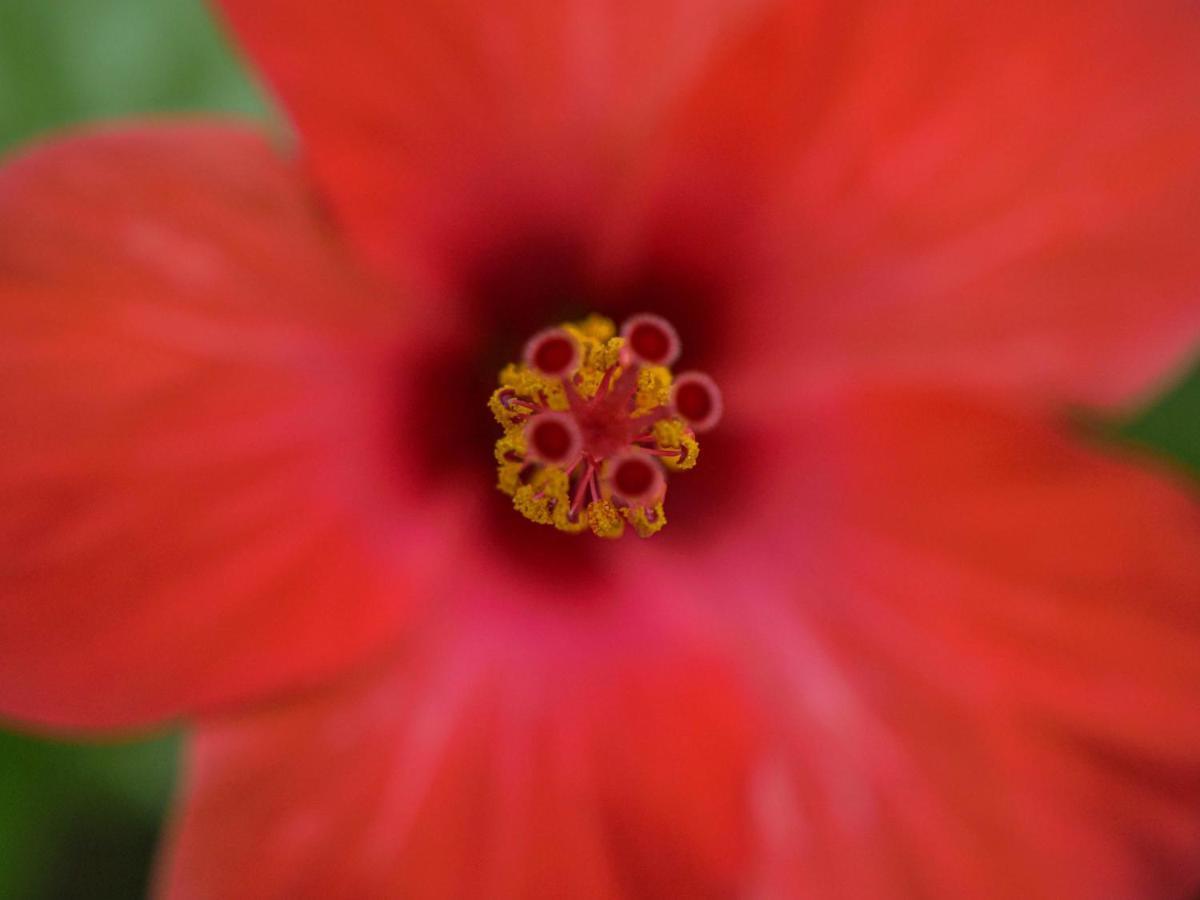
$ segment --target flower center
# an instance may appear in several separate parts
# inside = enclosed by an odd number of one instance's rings
[[[641,313],[625,322],[618,337],[613,322],[598,316],[538,332],[527,342],[522,361],[504,368],[488,406],[505,432],[495,446],[499,489],[513,497],[514,507],[529,520],[575,534],[588,529],[600,537],[618,538],[630,524],[641,537],[651,536],[665,525],[666,468],[677,472],[695,466],[700,451],[694,433],[714,428],[721,415],[720,393],[712,378],[694,371],[675,377],[669,367],[680,356],[680,340],[671,324],[659,316]]]

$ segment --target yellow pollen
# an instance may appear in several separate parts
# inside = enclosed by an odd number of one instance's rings
[[[695,467],[700,449],[691,428],[671,407],[672,372],[667,366],[640,366],[628,352],[612,321],[595,314],[581,321],[561,325],[578,346],[578,368],[565,377],[546,376],[520,362],[507,365],[499,374],[499,386],[490,397],[488,407],[505,433],[496,441],[497,487],[513,499],[514,508],[531,521],[573,534],[588,530],[601,538],[620,539],[628,524],[641,538],[653,535],[665,526],[665,487],[654,496],[635,500],[616,495],[601,473],[601,463],[615,453],[639,453],[675,472]],[[549,411],[568,414],[565,424],[574,424],[583,448],[578,457],[559,466],[539,461],[529,454],[525,434],[530,420]]]
[[[640,370],[638,377],[638,385],[634,415],[640,416],[665,406],[669,403],[672,383],[672,374],[668,368],[660,366],[648,366]]]
[[[555,524],[556,514],[562,506],[569,504],[568,491],[568,478],[563,471],[555,467],[546,466],[537,471],[528,483],[518,487],[514,494],[514,507],[532,521],[542,524]]]
[[[519,480],[520,473],[525,464],[524,460],[526,451],[524,433],[518,428],[513,428],[506,432],[495,444],[495,455],[498,466],[498,488],[508,495],[513,495],[520,485]]]
[[[600,537],[607,538],[620,538],[625,530],[625,522],[615,505],[609,500],[593,501],[588,507],[587,512],[588,523],[593,533]]]
[[[664,464],[673,471],[680,471],[693,468],[697,464],[699,453],[699,445],[694,435],[683,420],[678,418],[663,419],[654,425],[653,433],[658,448],[666,450],[674,449],[679,451],[678,455],[662,457]]]
[[[660,502],[652,507],[629,507],[622,509],[622,515],[634,528],[640,537],[649,537],[661,530],[666,525],[666,518],[662,503]]]

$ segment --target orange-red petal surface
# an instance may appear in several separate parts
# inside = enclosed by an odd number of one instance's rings
[[[787,366],[936,378],[1017,388],[1073,402],[1112,404],[1143,398],[1180,369],[1200,340],[1200,256],[1193,248],[1200,229],[1200,66],[1200,9],[1177,0],[981,3],[780,2],[716,56],[672,124],[660,164],[665,178],[676,183],[694,171],[726,173],[726,182],[745,190],[762,221],[764,252],[775,261],[779,280],[763,298],[747,299],[739,327],[745,344]],[[783,331],[793,340],[771,351],[772,335]]]
[[[561,596],[556,628],[457,614],[427,632],[399,659],[358,683],[287,707],[200,723],[192,749],[184,802],[161,876],[162,893],[172,900],[199,898],[448,897],[512,898],[731,897],[748,862],[750,832],[747,787],[755,737],[754,716],[718,633],[693,626],[695,615],[664,615],[663,603],[620,601],[606,608],[569,609]]]
[[[641,145],[664,111],[690,84],[714,46],[727,41],[762,0],[611,0],[545,3],[538,0],[424,0],[403,4],[374,0],[356,3],[351,14],[321,0],[227,0],[221,4],[231,24],[293,118],[314,173],[349,232],[376,259],[391,267],[405,262],[436,230],[459,228],[489,202],[488,215],[511,221],[514,206],[560,204],[577,213],[603,201],[613,178],[631,166],[630,152]]]
[[[141,724],[302,684],[336,672],[394,639],[410,598],[380,554],[370,498],[387,492],[364,484],[379,421],[373,330],[387,315],[382,299],[346,265],[291,165],[247,127],[215,125],[140,127],[73,138],[34,149],[0,169],[0,623],[0,714],[62,728]]]
[[[760,528],[705,563],[703,578],[719,568],[740,573],[729,626],[742,628],[785,746],[759,773],[764,895],[810,898],[1093,898],[1097,900],[1184,897],[1200,880],[1200,491],[1076,439],[1062,423],[1032,420],[984,400],[940,391],[863,390],[811,410],[778,459],[799,474],[776,479],[776,514],[768,497],[757,505]]]
[[[848,367],[1007,385],[1077,401],[1118,404],[1154,388],[1177,369],[1200,337],[1200,256],[1192,250],[1200,224],[1200,67],[1200,12],[1179,0],[1037,3],[952,2],[880,4],[867,2],[541,2],[361,3],[347,16],[327,4],[225,1],[230,21],[291,112],[315,173],[356,240],[386,265],[430,259],[420,245],[477,220],[511,221],[525,204],[585,218],[593,240],[637,232],[641,221],[669,232],[685,217],[713,216],[708,241],[763,268],[754,296],[730,297],[747,313],[736,327],[745,346],[823,372]]]
[[[306,896],[989,898],[1120,900],[1183,896],[1200,881],[1200,513],[1195,490],[1087,443],[1045,411],[1062,401],[1121,402],[1163,375],[1200,334],[1198,19],[1190,4],[627,3],[359,4],[352,15],[320,3],[226,2],[232,21],[293,112],[311,171],[356,245],[391,267],[426,253],[467,212],[492,241],[524,238],[478,201],[494,181],[529,186],[529,208],[560,202],[598,234],[614,214],[629,245],[680,196],[700,210],[678,232],[731,234],[712,248],[755,270],[695,316],[713,318],[734,446],[717,442],[706,529],[548,564],[562,544],[528,547],[517,528],[499,540],[469,479],[447,479],[426,505],[384,511],[381,436],[392,424],[372,338],[386,312],[330,245],[291,169],[251,136],[213,128],[97,137],[35,153],[0,174],[0,374],[19,389],[0,394],[0,711],[58,725],[115,725],[203,709],[188,792],[162,885],[170,898]],[[464,537],[460,558],[425,552],[439,606],[405,649],[352,682],[268,707],[216,714],[209,708],[319,680],[394,638],[409,595],[388,550],[445,547]],[[803,377],[859,378],[860,387],[814,404]],[[408,542],[392,543],[391,515],[424,516]],[[456,334],[474,327],[440,300],[438,328]],[[946,381],[1009,391],[960,396]],[[419,437],[396,461],[420,459]]]
[[[747,503],[757,531],[736,515],[699,564],[670,550],[621,555],[626,579],[613,600],[540,597],[523,612],[453,596],[401,657],[352,685],[272,710],[206,720],[198,728],[185,803],[161,882],[168,897],[317,896],[661,897],[754,895],[795,898],[1049,898],[1123,900],[1182,896],[1200,880],[1200,610],[1200,505],[1195,492],[1077,440],[1058,423],[1032,421],[991,403],[939,391],[878,390],[843,396],[809,412],[804,434],[776,446],[800,469]]]

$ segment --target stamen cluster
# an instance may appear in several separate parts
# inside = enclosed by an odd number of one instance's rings
[[[695,434],[715,427],[721,415],[721,397],[713,380],[699,371],[673,375],[671,368],[681,349],[675,329],[663,318],[643,313],[627,320],[618,335],[613,322],[599,315],[539,332],[526,343],[522,362],[506,365],[488,405],[505,433],[495,444],[499,489],[513,498],[514,507],[529,520],[575,534],[588,529],[604,538],[620,538],[629,524],[642,538],[657,533],[665,524],[666,473],[695,467],[700,449]]]

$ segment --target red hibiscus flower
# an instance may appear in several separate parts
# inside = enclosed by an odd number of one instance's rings
[[[158,884],[167,898],[397,897],[1182,898],[1200,880],[1200,503],[1168,475],[1088,438],[1070,408],[1117,409],[1156,385],[1200,338],[1200,14],[1187,2],[830,4],[744,0],[534,0],[332,3],[228,0],[229,19],[293,116],[299,148],[279,151],[247,127],[220,123],[141,125],[91,133],[30,150],[0,171],[0,711],[57,731],[134,729],[184,717],[194,727],[185,787]],[[527,523],[496,488],[488,396],[529,335],[588,314],[661,314],[678,328],[684,366],[709,372],[722,387],[725,413],[694,470],[671,479],[670,526],[652,538],[605,541]]]

